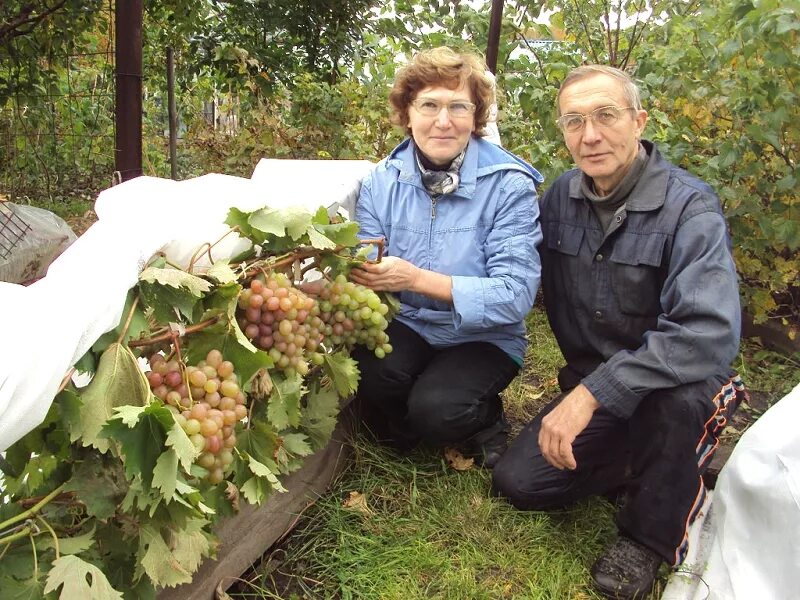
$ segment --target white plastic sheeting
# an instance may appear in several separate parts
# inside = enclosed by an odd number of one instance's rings
[[[95,205],[98,220],[50,266],[46,276],[28,287],[0,282],[0,452],[41,423],[65,374],[102,334],[116,327],[121,318],[127,292],[137,281],[138,275],[155,252],[163,249],[172,262],[186,265],[201,244],[217,242],[229,229],[223,222],[231,206],[248,212],[264,206],[302,205],[313,211],[322,206],[354,207],[361,179],[373,166],[369,161],[315,161],[261,160],[251,179],[212,174],[180,182],[152,177],[139,177],[102,192]],[[247,245],[235,234],[228,236],[211,251],[214,259],[228,258]]]
[[[677,573],[672,576],[662,596],[662,600],[786,600],[800,598],[800,469],[800,437],[796,431],[800,422],[800,383],[791,392],[768,410],[744,433],[718,477],[709,515],[695,522],[690,531],[692,544],[682,570],[694,573],[690,575]]]

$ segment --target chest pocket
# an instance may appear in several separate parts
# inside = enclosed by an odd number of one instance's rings
[[[655,233],[644,235],[622,233],[615,242],[610,258],[611,285],[621,311],[626,314],[640,316],[655,316],[661,313],[660,296],[663,280],[662,264],[667,237],[664,233]]]
[[[581,285],[588,285],[587,277],[581,277],[580,250],[584,234],[584,229],[567,224],[555,222],[548,223],[547,247],[553,257],[549,264],[544,264],[546,281],[551,283],[558,298],[565,299],[572,305],[581,305]],[[588,298],[584,297],[584,302]]]

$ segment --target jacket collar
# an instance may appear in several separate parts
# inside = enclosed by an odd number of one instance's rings
[[[654,143],[647,140],[640,140],[648,155],[648,161],[638,181],[625,201],[625,211],[649,211],[656,210],[662,207],[666,199],[670,165],[661,155]],[[569,193],[571,199],[584,199],[585,197],[581,191],[581,170],[575,170],[574,175],[569,183]]]
[[[472,134],[469,140],[465,157],[460,170],[460,186],[452,195],[471,199],[475,193],[478,178],[500,171],[518,171],[530,177],[537,186],[544,180],[539,172],[525,161],[497,145]],[[414,154],[416,148],[413,139],[409,137],[398,145],[390,154],[386,160],[387,165],[396,168],[399,172],[398,181],[424,188]]]

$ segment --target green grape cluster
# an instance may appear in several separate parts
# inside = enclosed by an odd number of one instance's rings
[[[246,396],[240,389],[233,363],[225,360],[219,350],[213,349],[196,365],[183,368],[178,360],[168,360],[160,353],[152,355],[149,360],[151,369],[146,375],[154,395],[165,402],[177,422],[187,434],[198,452],[196,463],[208,471],[206,478],[209,483],[215,484],[222,481],[233,460],[233,449],[236,444],[235,424],[247,416]]]
[[[263,280],[255,277],[239,297],[239,325],[247,337],[258,347],[268,352],[277,367],[286,371],[294,371],[305,376],[309,370],[309,361],[319,365],[321,358],[318,349],[323,339],[324,324],[319,316],[319,306],[316,300],[295,287],[284,273],[272,273]]]
[[[341,274],[323,288],[319,296],[320,319],[326,324],[323,331],[325,339],[333,345],[344,345],[350,347],[361,344],[372,350],[379,359],[392,351],[388,335],[385,331],[388,324],[386,317],[390,309],[375,291],[363,286],[349,281]]]

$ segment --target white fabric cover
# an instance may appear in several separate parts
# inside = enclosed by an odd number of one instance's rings
[[[99,219],[50,265],[46,276],[27,287],[0,281],[0,452],[41,423],[65,374],[102,334],[116,327],[121,318],[127,292],[137,281],[138,275],[155,252],[163,249],[172,261],[186,266],[196,250],[203,244],[216,242],[229,228],[223,223],[230,206],[249,211],[265,206],[303,205],[313,211],[320,207],[354,206],[362,178],[374,165],[367,161],[317,161],[261,160],[251,179],[213,174],[178,182],[162,178],[140,177],[101,192],[94,207]],[[228,258],[248,244],[234,233],[213,248],[213,259]]]
[[[769,409],[744,433],[718,477],[709,517],[694,524],[692,529],[701,529],[697,544],[692,547],[683,568],[700,576],[673,575],[662,596],[662,600],[787,600],[800,597],[800,459],[800,436],[796,433],[800,420],[800,383],[792,391]]]

